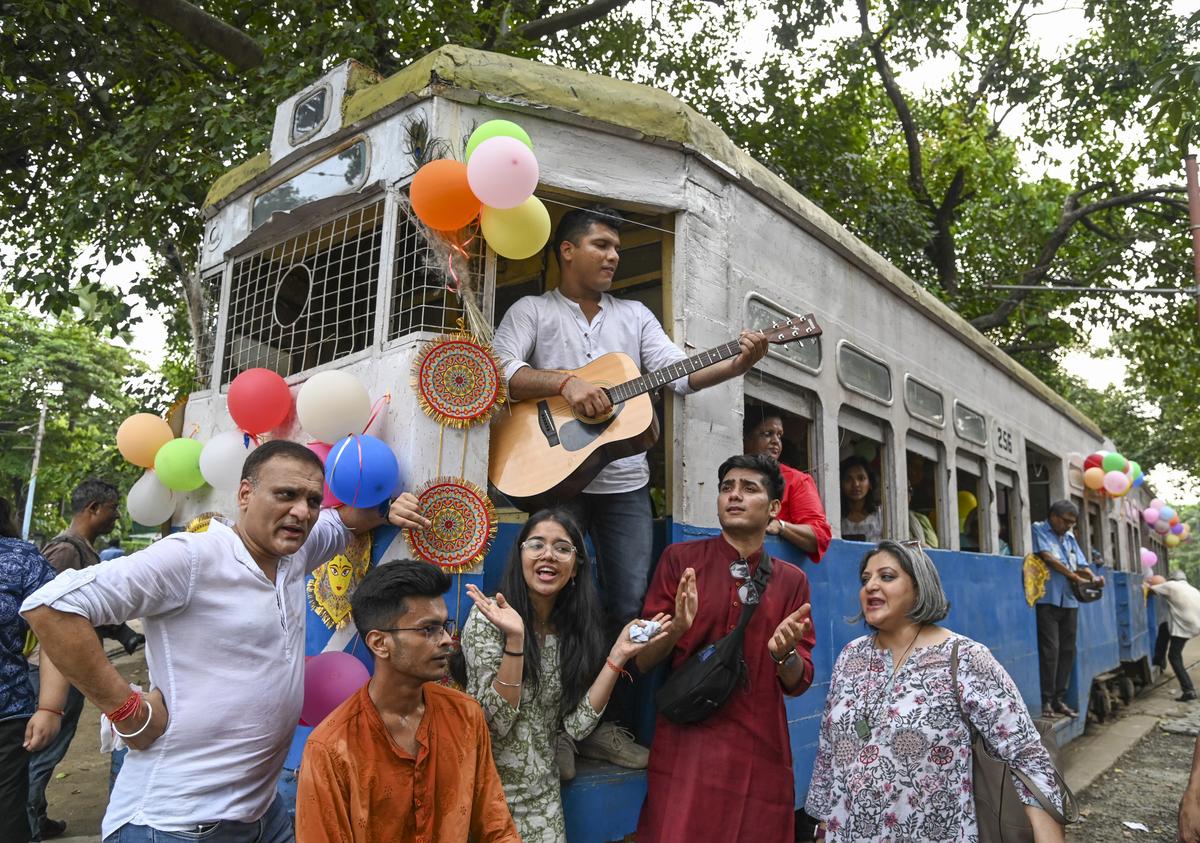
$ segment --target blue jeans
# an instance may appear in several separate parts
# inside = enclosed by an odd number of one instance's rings
[[[164,831],[145,826],[126,824],[104,839],[104,843],[162,843],[178,841],[212,843],[291,843],[295,840],[293,820],[287,811],[280,795],[277,795],[265,815],[257,821],[248,823],[224,821],[200,824],[190,831]]]
[[[32,840],[40,840],[39,830],[41,818],[46,817],[48,808],[45,791],[56,766],[65,756],[75,735],[78,723],[84,707],[85,700],[81,692],[70,686],[59,733],[51,743],[41,750],[29,756],[28,818],[31,826]],[[29,676],[35,696],[40,692],[40,672],[36,666],[29,666]]]

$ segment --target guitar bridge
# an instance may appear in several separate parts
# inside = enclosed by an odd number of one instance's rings
[[[539,426],[550,447],[558,446],[560,442],[557,430],[555,426],[553,417],[546,399],[538,402],[537,409],[538,420]]]

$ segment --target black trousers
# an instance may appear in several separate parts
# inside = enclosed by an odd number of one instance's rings
[[[1183,649],[1189,639],[1178,636],[1171,636],[1168,647],[1167,658],[1180,684],[1181,691],[1185,693],[1195,693],[1195,687],[1187,671],[1183,658]]]
[[[23,748],[27,719],[19,718],[0,722],[0,840],[16,843],[27,843],[31,838],[31,831],[26,812],[26,805],[28,798],[28,773],[29,753]]]
[[[1064,702],[1076,652],[1076,633],[1078,609],[1044,604],[1037,604],[1036,611],[1042,701],[1044,706],[1057,702]]]

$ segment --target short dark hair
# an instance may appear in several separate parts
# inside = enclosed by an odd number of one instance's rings
[[[738,454],[727,459],[721,464],[718,470],[718,482],[722,482],[729,471],[733,469],[744,469],[759,473],[763,479],[771,500],[782,500],[786,485],[778,463],[773,457],[763,454]]]
[[[1053,502],[1050,506],[1048,514],[1060,517],[1072,516],[1078,519],[1079,515],[1079,510],[1075,503],[1069,500],[1064,499]]]
[[[439,567],[427,562],[410,559],[402,559],[377,565],[368,572],[355,589],[350,598],[352,616],[359,634],[364,636],[372,630],[390,627],[397,617],[404,615],[408,610],[405,600],[410,597],[440,597],[450,589],[452,582],[450,575]]]
[[[752,408],[748,407],[743,420],[743,440],[749,438],[754,432],[758,425],[771,418],[778,418],[782,423],[783,417],[780,411],[760,405]]]
[[[119,491],[115,485],[107,481],[96,478],[88,478],[81,482],[73,491],[71,497],[71,507],[74,514],[80,514],[92,504],[115,503],[119,501]]]
[[[246,457],[242,468],[241,479],[250,481],[252,485],[257,483],[259,474],[263,465],[274,458],[285,458],[307,463],[324,473],[324,465],[316,454],[304,445],[288,440],[271,440],[257,447]]]
[[[565,240],[579,246],[579,240],[596,224],[606,226],[618,232],[626,220],[617,210],[597,204],[586,208],[570,210],[561,218],[555,230],[553,242],[553,249],[556,260],[561,261],[560,247]]]
[[[16,523],[14,508],[9,500],[4,497],[0,497],[0,537],[13,538],[20,538],[20,533]]]

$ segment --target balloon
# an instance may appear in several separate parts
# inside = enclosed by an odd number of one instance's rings
[[[1181,523],[1174,523],[1170,529],[1170,533],[1176,535],[1182,535],[1184,525]]]
[[[1170,525],[1168,520],[1164,518],[1160,516],[1159,520],[1153,525],[1153,529],[1160,534],[1164,534],[1168,533],[1170,529]]]
[[[500,209],[485,207],[481,213],[481,228],[487,242],[496,253],[509,259],[520,260],[530,257],[542,249],[549,239],[551,226],[549,213],[542,202],[536,197],[531,196],[523,203],[512,209]]]
[[[1178,546],[1182,541],[1180,536],[1169,533],[1164,537],[1164,541],[1167,547],[1171,547],[1172,548]]]
[[[330,370],[317,373],[308,379],[301,388],[296,401],[297,417],[303,429],[318,441],[332,443],[349,435],[362,433],[367,424],[371,411],[370,398],[366,389],[355,376],[343,370]]]
[[[471,135],[468,141],[465,152],[465,159],[469,162],[475,150],[485,141],[495,137],[511,137],[520,141],[532,150],[533,146],[532,141],[526,131],[516,123],[501,119],[487,121],[480,125]]]
[[[152,470],[148,470],[131,486],[126,499],[126,509],[133,520],[147,526],[157,526],[170,519],[176,509],[176,497],[173,491],[163,485]]]
[[[1085,471],[1091,468],[1100,468],[1104,456],[1096,451],[1085,458],[1084,463],[1084,467]]]
[[[1106,473],[1114,471],[1123,472],[1127,464],[1125,457],[1118,453],[1111,453],[1104,456],[1102,460],[1101,466]]]
[[[1104,486],[1105,474],[1102,468],[1094,466],[1084,470],[1084,484],[1088,489],[1099,490]]]
[[[1168,523],[1172,528],[1180,523],[1180,517],[1176,514],[1170,518]]]
[[[1149,507],[1144,510],[1142,514],[1145,521],[1148,525],[1154,525],[1158,520],[1160,516],[1158,511],[1152,507]]]
[[[1155,509],[1160,510],[1166,506],[1165,502],[1160,499],[1156,497],[1151,500],[1149,506]]]
[[[1176,514],[1175,510],[1171,507],[1166,505],[1162,505],[1158,507],[1160,514],[1160,518],[1170,521]]]
[[[1123,495],[1128,489],[1130,485],[1130,480],[1121,470],[1111,470],[1104,474],[1103,483],[1104,489],[1111,494],[1115,496]]]
[[[203,446],[201,442],[188,438],[177,438],[161,447],[156,455],[154,468],[159,481],[168,488],[177,491],[191,491],[205,485],[205,479],[200,469],[199,461]]]
[[[1180,534],[1181,538],[1186,539],[1190,536],[1191,531],[1189,523],[1182,523],[1182,530]]]
[[[328,454],[332,446],[328,444],[320,442],[308,442],[305,446],[311,451],[319,457],[323,465],[326,463]],[[323,507],[334,507],[342,504],[330,490],[327,481],[324,485],[322,504]]]
[[[1126,471],[1132,477],[1136,477],[1141,476],[1142,470],[1139,464],[1134,461],[1129,461]]]
[[[1144,547],[1139,550],[1141,564],[1145,567],[1152,567],[1157,564],[1158,560],[1157,554],[1150,550]]]
[[[304,695],[300,719],[307,725],[316,726],[336,708],[362,687],[371,678],[368,670],[358,658],[346,652],[325,652],[305,660],[304,668]]]
[[[1144,484],[1145,478],[1144,474],[1137,474],[1134,478],[1133,487],[1140,487]]]
[[[453,231],[468,225],[479,213],[481,206],[480,200],[473,194],[467,180],[467,166],[461,162],[445,159],[439,159],[424,164],[413,177],[410,189],[410,199],[414,213],[426,225],[433,229],[441,231]]]
[[[326,461],[326,479],[332,494],[351,507],[373,507],[391,497],[399,479],[399,463],[388,445],[375,437],[364,434],[345,437],[333,446]]]
[[[159,448],[174,438],[174,434],[167,422],[158,416],[147,413],[138,413],[124,420],[117,431],[116,440],[119,451],[126,460],[135,465],[145,468],[152,467]]]
[[[964,490],[960,490],[957,495],[958,509],[958,518],[961,531],[965,529],[965,522],[970,515],[978,506],[977,498],[972,492]]]
[[[484,141],[475,149],[467,165],[467,176],[471,190],[485,206],[497,209],[509,209],[517,207],[531,197],[537,186],[539,175],[538,163],[531,149],[521,141],[513,137],[497,136]]]
[[[230,385],[227,398],[228,409],[233,420],[240,429],[252,434],[259,434],[277,427],[284,422],[291,410],[292,404],[291,393],[282,377],[270,370],[262,368],[252,368],[241,372]]]
[[[246,457],[258,446],[242,431],[227,431],[218,434],[204,444],[199,457],[199,470],[205,481],[215,489],[223,491],[234,491],[240,486],[242,467]]]

